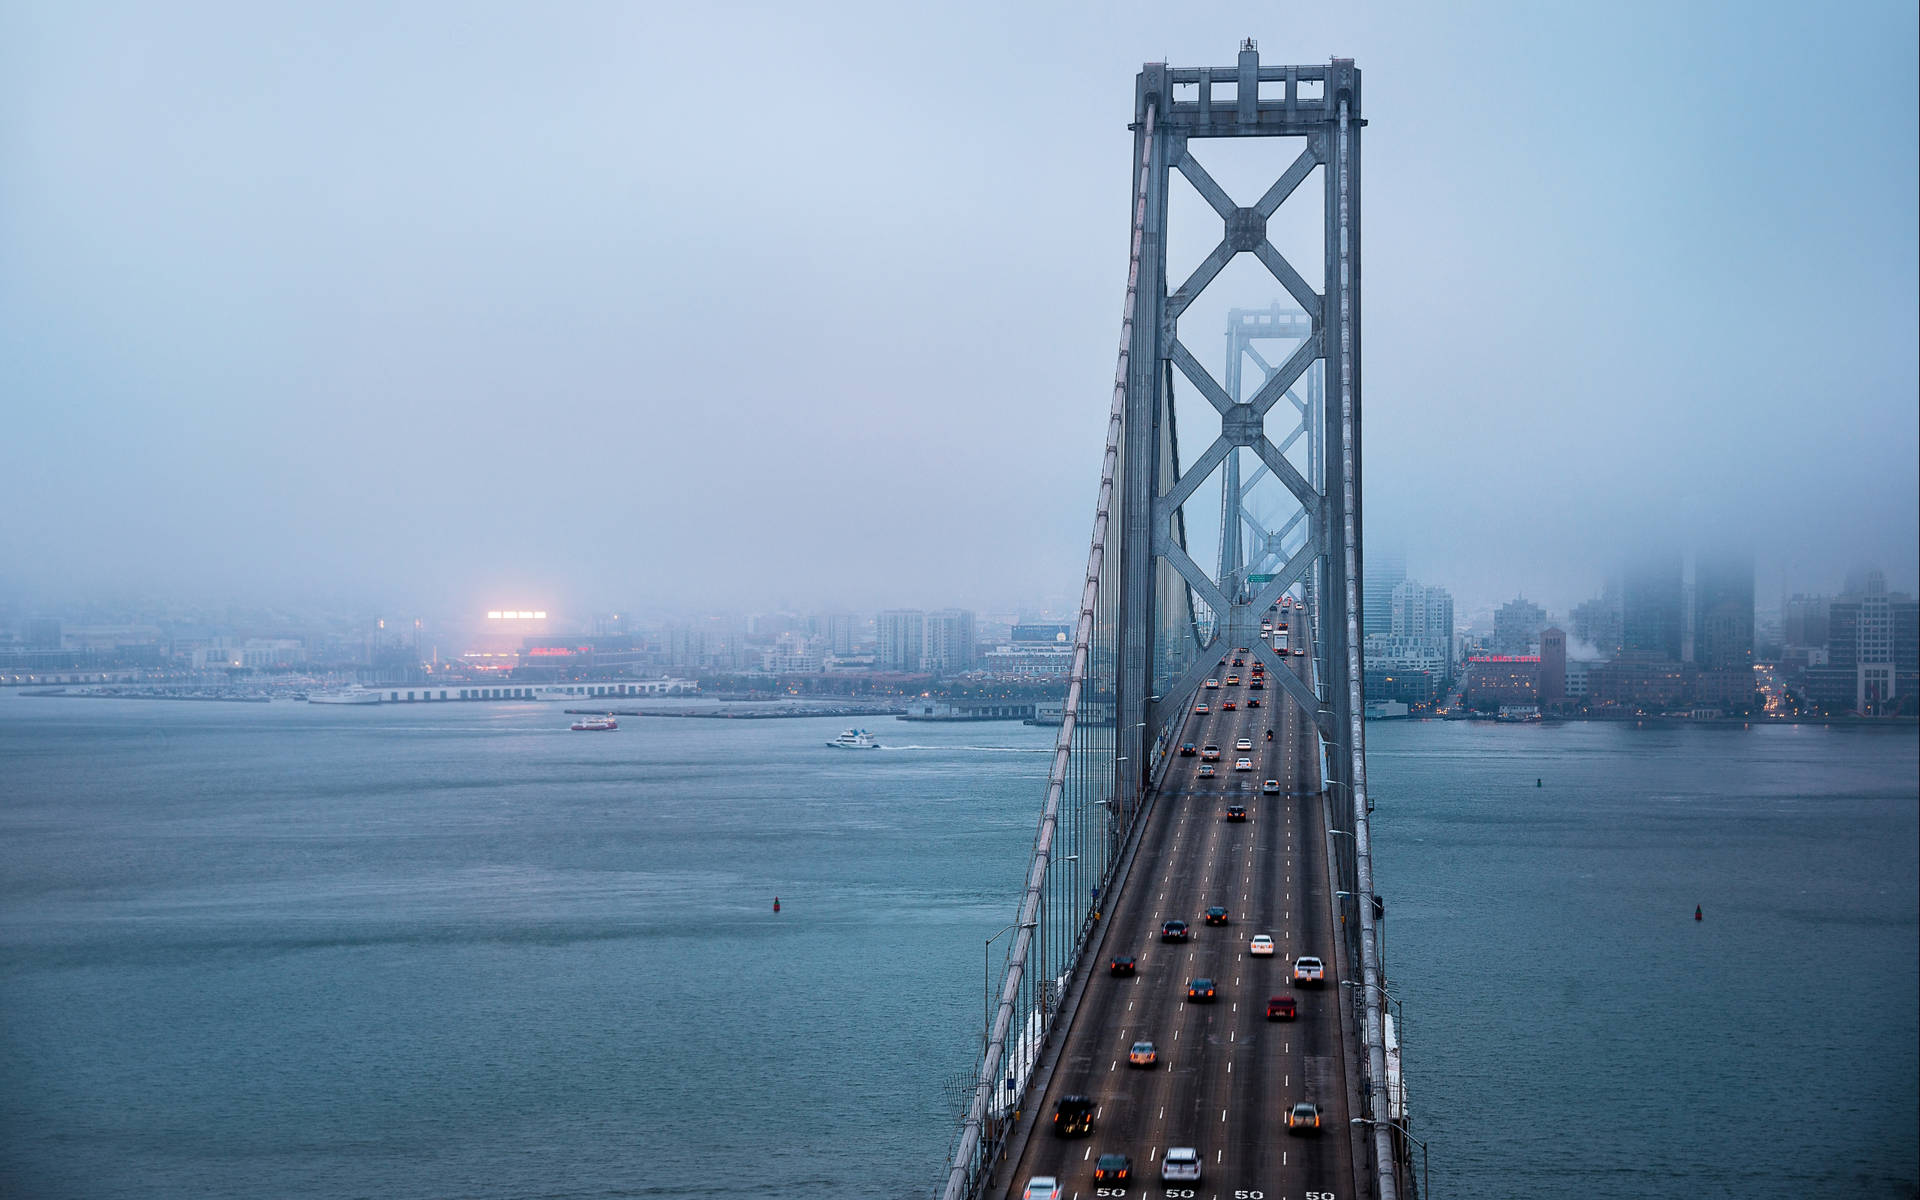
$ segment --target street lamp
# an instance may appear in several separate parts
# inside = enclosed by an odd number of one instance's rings
[[[1421,1192],[1423,1200],[1431,1197],[1428,1173],[1428,1147],[1426,1142],[1412,1136],[1402,1124],[1396,1124],[1390,1120],[1382,1121],[1361,1117],[1354,1117],[1349,1120],[1351,1124],[1384,1125],[1398,1132],[1401,1136],[1422,1149],[1423,1158],[1422,1173],[1423,1178]]]
[[[1394,996],[1378,983],[1350,980],[1341,980],[1341,987],[1370,987],[1377,991],[1384,1000],[1391,1004],[1399,1006],[1399,1039],[1403,1047],[1405,1030],[1404,1001]]]
[[[1037,925],[1036,921],[1021,923],[1017,922],[1008,925],[987,938],[983,953],[983,1010],[982,1043],[983,1062],[986,1054],[988,1036],[991,1020],[990,948],[992,942],[1005,933],[1016,928],[1025,929],[1034,929]]]

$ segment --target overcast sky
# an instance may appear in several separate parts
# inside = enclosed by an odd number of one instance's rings
[[[1868,561],[1913,585],[1918,510],[1916,7],[1912,4],[1369,5],[486,5],[0,5],[0,592],[44,603],[109,590],[270,601],[323,597],[449,613],[489,607],[1005,606],[1073,595],[1084,558],[1125,280],[1133,78],[1143,60],[1226,66],[1249,34],[1268,63],[1354,57],[1365,74],[1367,536],[1470,607],[1523,591],[1558,611],[1595,590],[1608,564],[1648,539],[1755,544],[1765,607],[1781,589],[1832,589],[1847,566]],[[1265,304],[1278,289],[1239,273],[1229,302]]]

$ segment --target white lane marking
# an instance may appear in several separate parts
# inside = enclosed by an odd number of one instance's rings
[[[1232,1073],[1232,1063],[1230,1059],[1227,1064],[1227,1073]]]
[[[1117,1058],[1110,1066],[1110,1072],[1117,1070]]]
[[[1221,1119],[1224,1124],[1227,1120],[1227,1110],[1223,1108],[1222,1113]]]
[[[1090,1153],[1091,1147],[1089,1146],[1085,1154],[1083,1154],[1083,1162],[1090,1158]]]
[[[1164,1106],[1159,1109],[1159,1119],[1164,1119]],[[1150,1154],[1150,1162],[1152,1157]]]

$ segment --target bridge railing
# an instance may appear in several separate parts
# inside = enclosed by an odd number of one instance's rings
[[[1003,1150],[1034,1067],[1053,1028],[1064,989],[1094,929],[1131,822],[1138,817],[1132,785],[1152,763],[1121,766],[1117,754],[1118,554],[1108,554],[1109,531],[1114,523],[1124,440],[1129,352],[1137,310],[1154,113],[1148,109],[1135,190],[1128,277],[1113,394],[1091,540],[1076,626],[1068,694],[1049,772],[1047,789],[999,993],[983,1042],[970,1102],[950,1152],[944,1200],[964,1200],[979,1194]]]

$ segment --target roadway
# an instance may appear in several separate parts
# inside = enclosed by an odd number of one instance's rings
[[[1264,1200],[1351,1196],[1354,1181],[1332,907],[1328,881],[1317,742],[1309,719],[1277,684],[1248,689],[1252,655],[1237,669],[1228,657],[1218,688],[1199,691],[1211,713],[1189,713],[1175,747],[1186,741],[1222,748],[1215,779],[1197,778],[1201,758],[1176,757],[1168,767],[1130,872],[1085,969],[1091,971],[1042,1100],[1021,1115],[1030,1132],[1011,1171],[996,1169],[991,1194],[1019,1198],[1030,1177],[1054,1175],[1066,1197],[1131,1196]],[[1068,1094],[1087,1094],[1097,1105],[1092,1136],[1065,1140],[1051,1133],[1055,1103]],[[1196,1147],[1203,1166],[1201,1183],[1161,1183],[1160,1161],[1168,1147]],[[1095,1160],[1115,1151],[1133,1157],[1133,1177],[1124,1187],[1094,1182]],[[1320,1104],[1322,1127],[1315,1135],[1289,1135],[1282,1117],[1300,1099]],[[1292,983],[1292,961],[1305,954],[1325,962],[1327,981],[1316,988]],[[1297,997],[1298,1020],[1268,1022],[1265,1002],[1277,994]],[[1159,1061],[1152,1069],[1129,1067],[1129,1048],[1138,1039],[1156,1043]],[[1214,978],[1217,998],[1211,1003],[1188,1003],[1185,986],[1194,977]],[[1177,918],[1193,929],[1190,943],[1162,943],[1161,925]],[[1113,978],[1107,966],[1116,954],[1136,957],[1137,975]],[[1249,957],[1249,941],[1262,932],[1274,938],[1274,957]],[[1229,908],[1228,926],[1206,926],[1202,914],[1216,903]],[[1248,807],[1247,823],[1226,822],[1223,810],[1233,802]],[[1284,794],[1262,795],[1261,782],[1278,778]],[[1288,656],[1289,665],[1304,676],[1308,657]],[[1253,771],[1233,769],[1241,756],[1253,759]],[[1252,751],[1233,750],[1241,737],[1252,739]]]

